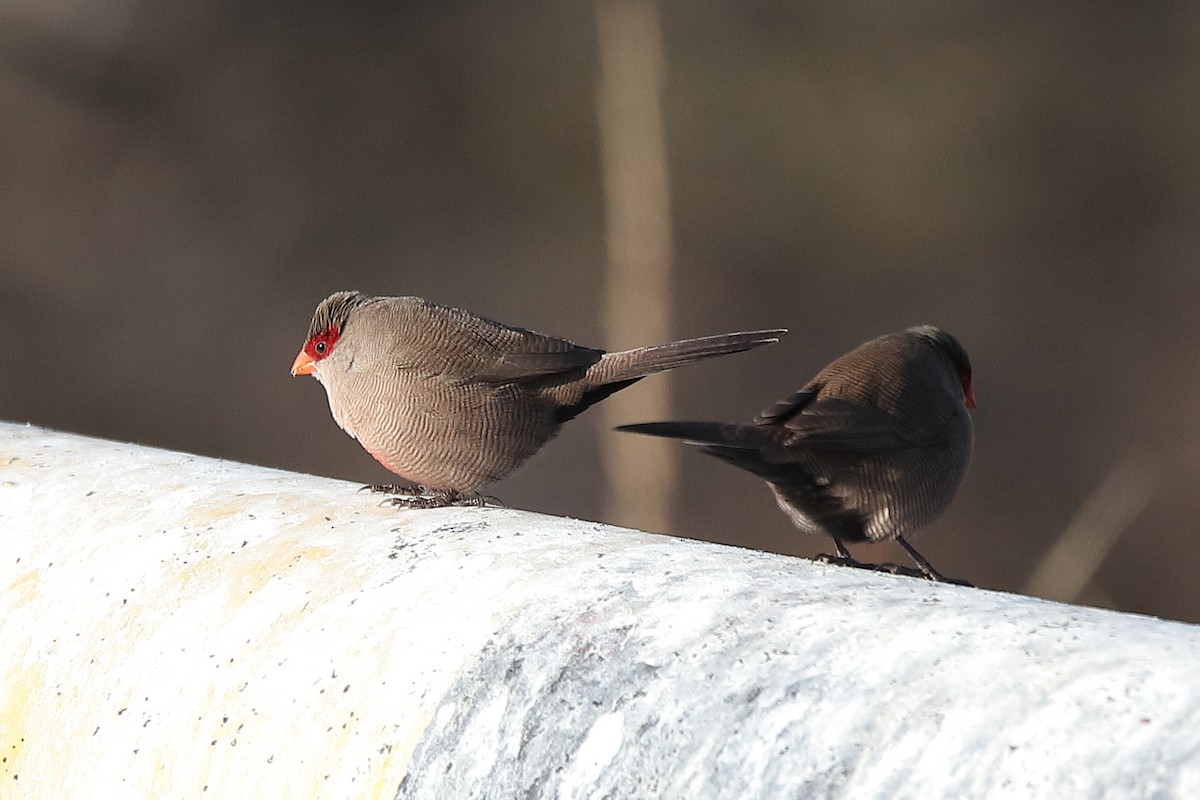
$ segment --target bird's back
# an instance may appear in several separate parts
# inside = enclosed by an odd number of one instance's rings
[[[799,527],[853,541],[906,536],[933,521],[949,505],[968,467],[972,445],[972,427],[953,369],[931,367],[930,358],[943,358],[927,341],[905,332],[874,339],[829,364],[804,388],[813,394],[795,413],[771,423],[778,431],[777,445],[764,455],[782,470],[791,470],[791,479],[772,484],[780,505]]]

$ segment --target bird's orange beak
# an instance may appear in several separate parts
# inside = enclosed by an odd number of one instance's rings
[[[315,360],[302,349],[295,359],[291,368],[291,372],[292,376],[308,375],[315,372]]]

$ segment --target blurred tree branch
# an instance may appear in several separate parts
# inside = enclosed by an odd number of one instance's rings
[[[1150,502],[1156,491],[1156,474],[1140,457],[1132,455],[1120,459],[1101,483],[1085,500],[1053,546],[1044,556],[1025,585],[1024,591],[1032,595],[1067,601],[1076,601],[1088,586],[1121,535]]]
[[[660,92],[664,73],[664,58],[656,3],[652,0],[598,0],[597,11],[600,69],[597,102],[607,220],[607,270],[602,315],[606,346],[613,349],[666,342],[671,336],[671,278],[672,244],[669,184]],[[606,519],[661,531],[670,529],[670,507],[677,481],[677,454],[668,444],[645,437],[607,435],[601,438],[607,488]],[[607,428],[625,422],[662,419],[670,416],[670,375],[657,375],[634,392],[617,394],[602,406]]]

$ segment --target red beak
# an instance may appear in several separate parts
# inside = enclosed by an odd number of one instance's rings
[[[291,372],[292,376],[307,375],[314,373],[315,369],[315,360],[302,349],[295,359],[291,368]]]
[[[968,409],[974,409],[976,405],[974,397],[972,384],[969,378],[962,383],[963,384],[965,399],[965,407]]]

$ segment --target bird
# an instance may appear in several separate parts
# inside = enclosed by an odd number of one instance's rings
[[[620,426],[616,430],[684,440],[706,453],[766,480],[780,508],[800,530],[832,538],[838,554],[822,559],[853,566],[882,568],[855,561],[846,544],[895,540],[907,551],[922,575],[933,580],[948,580],[910,545],[907,538],[939,517],[951,502],[968,469],[973,445],[973,424],[968,410],[975,407],[971,364],[965,349],[952,335],[929,324],[874,338],[828,364],[798,391],[766,408],[749,424],[692,421],[656,422]]]
[[[313,375],[325,388],[334,421],[386,468],[414,486],[371,486],[363,488],[394,495],[389,502],[410,507],[486,504],[478,490],[513,473],[558,433],[562,425],[603,399],[649,375],[698,360],[777,343],[785,328],[723,334],[616,352],[581,346],[571,341],[504,324],[419,297],[370,296],[359,291],[339,291],[317,305],[305,341],[291,368],[292,376]]]

